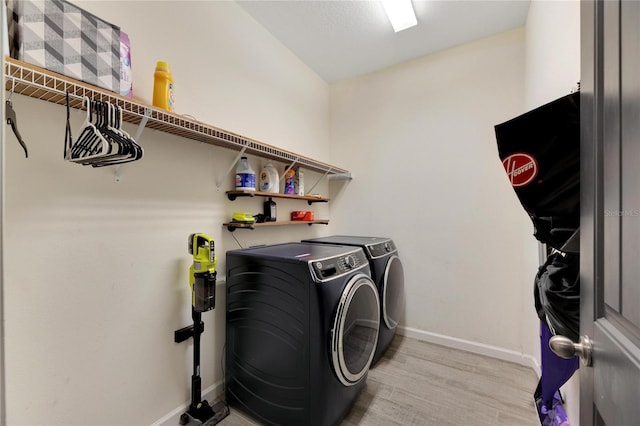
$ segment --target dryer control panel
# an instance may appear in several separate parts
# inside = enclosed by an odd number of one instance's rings
[[[309,262],[310,267],[314,275],[318,281],[325,281],[337,278],[362,268],[368,267],[368,262],[364,253],[361,249],[359,249],[344,255],[320,260],[314,260]]]
[[[395,243],[391,240],[386,241],[366,246],[372,258],[375,258],[384,256],[397,251]]]

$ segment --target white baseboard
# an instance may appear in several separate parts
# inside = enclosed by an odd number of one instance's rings
[[[152,424],[151,426],[174,426],[179,424],[179,420],[181,415],[186,412],[190,404],[190,401],[188,401]],[[223,392],[223,386],[222,381],[215,383],[202,391],[202,399],[211,403],[217,399]]]
[[[430,332],[409,327],[398,326],[397,333],[418,340],[482,355],[514,363],[532,368],[540,378],[541,373],[541,369],[540,365],[535,357],[507,349],[484,344]]]

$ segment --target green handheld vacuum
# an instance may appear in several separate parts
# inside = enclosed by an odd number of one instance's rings
[[[208,234],[196,233],[189,236],[188,246],[189,254],[193,254],[193,262],[189,269],[189,283],[192,295],[192,313],[193,325],[186,327],[175,332],[174,341],[178,343],[192,337],[194,342],[193,353],[193,374],[191,378],[191,401],[188,411],[181,416],[180,425],[203,425],[210,426],[216,424],[229,414],[228,408],[224,402],[217,403],[212,408],[207,401],[201,399],[200,354],[200,337],[204,329],[204,324],[201,319],[201,313],[215,308],[216,265],[215,247],[213,239]]]
[[[216,269],[217,259],[215,255],[215,245],[213,240],[209,235],[196,233],[189,236],[188,246],[189,254],[193,254],[193,262],[189,270],[189,282],[192,294],[192,306],[195,312],[200,313],[214,309],[215,305],[215,297]]]

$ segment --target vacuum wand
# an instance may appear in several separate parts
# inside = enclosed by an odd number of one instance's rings
[[[191,385],[192,387],[190,412],[198,411],[198,405],[201,401],[201,387],[200,364],[200,337],[203,331],[201,324],[201,313],[192,308],[193,328],[193,373],[191,379]]]

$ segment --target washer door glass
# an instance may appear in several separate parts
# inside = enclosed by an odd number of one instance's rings
[[[344,385],[348,386],[356,384],[366,375],[374,354],[377,342],[380,323],[380,312],[377,291],[372,280],[367,275],[359,274],[350,279],[343,292],[335,314],[332,331],[332,343],[331,348],[334,370],[338,378]]]
[[[390,329],[395,329],[397,326],[403,311],[405,302],[404,293],[404,273],[402,264],[398,256],[395,255],[390,257],[385,269],[383,285],[383,301],[382,305],[384,324]]]

